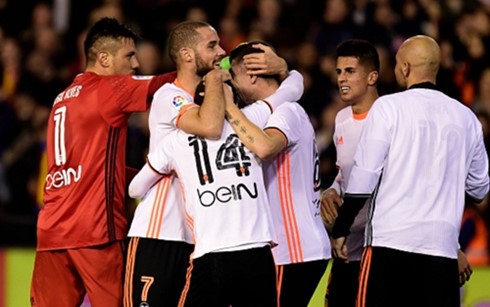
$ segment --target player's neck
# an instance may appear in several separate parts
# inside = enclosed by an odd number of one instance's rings
[[[369,111],[374,102],[378,97],[377,91],[375,92],[370,92],[363,96],[362,99],[355,103],[351,105],[353,113],[356,114],[363,114]]]
[[[279,87],[279,85],[274,83],[272,83],[267,80],[261,79],[258,83],[257,81],[257,85],[255,88],[255,98],[259,100],[264,99],[265,99],[275,93]]]
[[[193,73],[182,71],[177,72],[177,77],[174,83],[181,88],[190,93],[193,95],[195,91],[197,86],[201,80],[201,77]]]

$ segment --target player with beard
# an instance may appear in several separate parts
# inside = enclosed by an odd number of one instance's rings
[[[219,44],[219,38],[214,28],[205,22],[193,21],[186,21],[177,25],[170,33],[168,43],[170,57],[177,67],[177,77],[175,82],[161,87],[155,94],[149,117],[150,139],[149,153],[154,152],[157,144],[167,135],[178,128],[187,133],[211,139],[218,139],[221,135],[224,119],[224,82],[229,80],[229,74],[218,67],[225,53]],[[194,238],[185,225],[185,215],[181,189],[178,179],[174,175],[166,176],[148,191],[136,209],[129,233],[130,241],[127,262],[127,270],[125,282],[125,306],[139,306],[144,303],[154,306],[176,306],[185,282],[186,271],[193,248]],[[269,51],[266,66],[276,72],[281,71],[283,76],[287,76],[287,66],[284,60]],[[206,83],[204,100],[201,107],[194,103],[194,93],[197,86],[204,76]],[[292,93],[296,97],[302,95],[302,87],[300,92]],[[259,69],[260,63],[254,62]]]

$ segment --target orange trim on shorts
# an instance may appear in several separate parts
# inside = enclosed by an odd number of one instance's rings
[[[193,252],[190,256],[189,262],[189,266],[187,269],[186,278],[186,282],[181,294],[181,296],[179,300],[178,307],[182,307],[186,304],[185,303],[189,289],[190,289],[191,279],[193,267],[193,255],[194,253]]]
[[[134,265],[135,261],[137,248],[139,241],[139,237],[132,237],[129,244],[128,248],[126,268],[124,288],[124,307],[133,307],[132,294],[133,288]]]
[[[292,263],[304,262],[301,244],[298,225],[295,214],[293,198],[291,188],[291,179],[290,154],[286,152],[282,152],[276,157],[277,180],[278,184],[281,208],[284,221],[284,227],[287,240],[288,248],[290,255],[290,259]]]
[[[158,238],[159,233],[161,229],[164,213],[165,211],[166,199],[168,195],[168,192],[172,177],[170,176],[164,176],[157,184],[157,191],[153,203],[152,210],[150,218],[150,222],[147,230],[146,237],[151,238]]]
[[[368,246],[364,248],[364,249],[361,261],[361,268],[359,278],[359,287],[356,302],[356,307],[362,307],[366,306],[366,295],[368,283],[370,269],[371,265],[372,251],[372,247]]]
[[[276,278],[277,296],[277,307],[280,307],[280,301],[282,285],[284,270],[284,266],[281,266],[277,265],[276,268]]]

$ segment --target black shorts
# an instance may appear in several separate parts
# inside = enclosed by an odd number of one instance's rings
[[[317,287],[322,277],[326,270],[328,264],[328,260],[317,260],[307,262],[290,264],[277,266],[277,280],[280,304],[281,307],[290,307],[307,306]]]
[[[124,290],[124,307],[152,306],[173,307],[177,306],[179,299],[185,284],[186,273],[190,260],[190,256],[194,248],[193,245],[184,242],[132,237],[130,241],[127,258],[126,271]]]
[[[360,261],[351,261],[347,264],[341,260],[335,259],[332,264],[332,266],[328,280],[328,284],[326,294],[326,300],[329,307],[355,307],[355,304],[358,290],[360,265]]]
[[[248,249],[239,251],[210,253],[193,260],[192,269],[189,270],[189,279],[181,299],[182,306],[192,306],[201,307],[205,306],[220,307],[242,307],[246,306],[253,307],[272,307],[277,306],[277,294],[275,278],[275,267],[270,247],[265,247]]]
[[[359,278],[358,306],[365,306],[390,307],[394,306],[403,307],[431,307],[435,306],[442,307],[460,307],[459,279],[457,259],[413,253],[382,247],[368,247],[364,249]]]

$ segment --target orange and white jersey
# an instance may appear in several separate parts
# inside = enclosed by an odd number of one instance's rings
[[[476,199],[483,199],[489,190],[488,159],[483,140],[482,126],[471,110],[459,102],[436,90],[422,87],[434,87],[427,83],[423,83],[414,88],[395,94],[383,96],[377,100],[369,111],[354,159],[354,165],[352,169],[346,194],[351,195],[368,195],[374,193],[366,233],[367,245],[386,247],[403,251],[457,259],[458,238],[464,206],[465,193]]]
[[[178,125],[178,121],[181,115],[190,108],[194,107],[198,107],[198,105],[194,103],[194,96],[180,87],[177,79],[176,82],[164,84],[160,89],[156,91],[150,110],[148,119],[149,123],[150,137],[149,152],[153,151],[155,146],[157,146],[161,140],[171,132],[175,130]]]
[[[184,241],[193,244],[192,234],[185,224],[185,214],[181,188],[178,179],[173,175],[169,175],[149,190],[138,205],[135,212],[130,228],[128,236],[133,237],[139,237],[177,241]],[[173,83],[166,83],[155,93],[149,115],[150,145],[149,152],[153,152],[161,140],[171,132],[175,131],[179,116],[189,108],[197,106],[192,95]]]
[[[222,135],[219,140],[209,140],[188,134],[179,130],[168,135],[148,156],[148,163],[157,173],[165,174],[176,172],[181,183],[185,197],[185,218],[193,233],[195,241],[195,249],[192,257],[197,258],[207,253],[246,249],[269,244],[274,245],[276,241],[267,194],[265,189],[261,161],[242,144],[228,122],[225,122]],[[263,127],[270,115],[270,108],[265,102],[257,102],[243,110],[247,117],[259,126]]]
[[[277,265],[297,263],[331,258],[331,248],[328,236],[321,220],[319,194],[320,183],[319,170],[319,158],[315,140],[314,130],[304,109],[298,103],[290,103],[279,106],[274,112],[266,125],[266,129],[277,129],[287,138],[287,148],[271,161],[264,161],[264,175],[274,221],[274,225],[279,242],[278,246],[273,249],[274,258]]]
[[[335,189],[340,196],[344,195],[347,187],[349,177],[354,161],[354,156],[360,137],[367,113],[357,115],[352,112],[352,107],[348,106],[338,112],[335,119],[335,130],[333,136],[333,140],[336,148],[338,173],[331,187]],[[364,232],[367,219],[368,207],[366,204],[359,213],[350,229],[350,234],[347,239],[348,256],[350,261],[360,261],[364,244]]]

